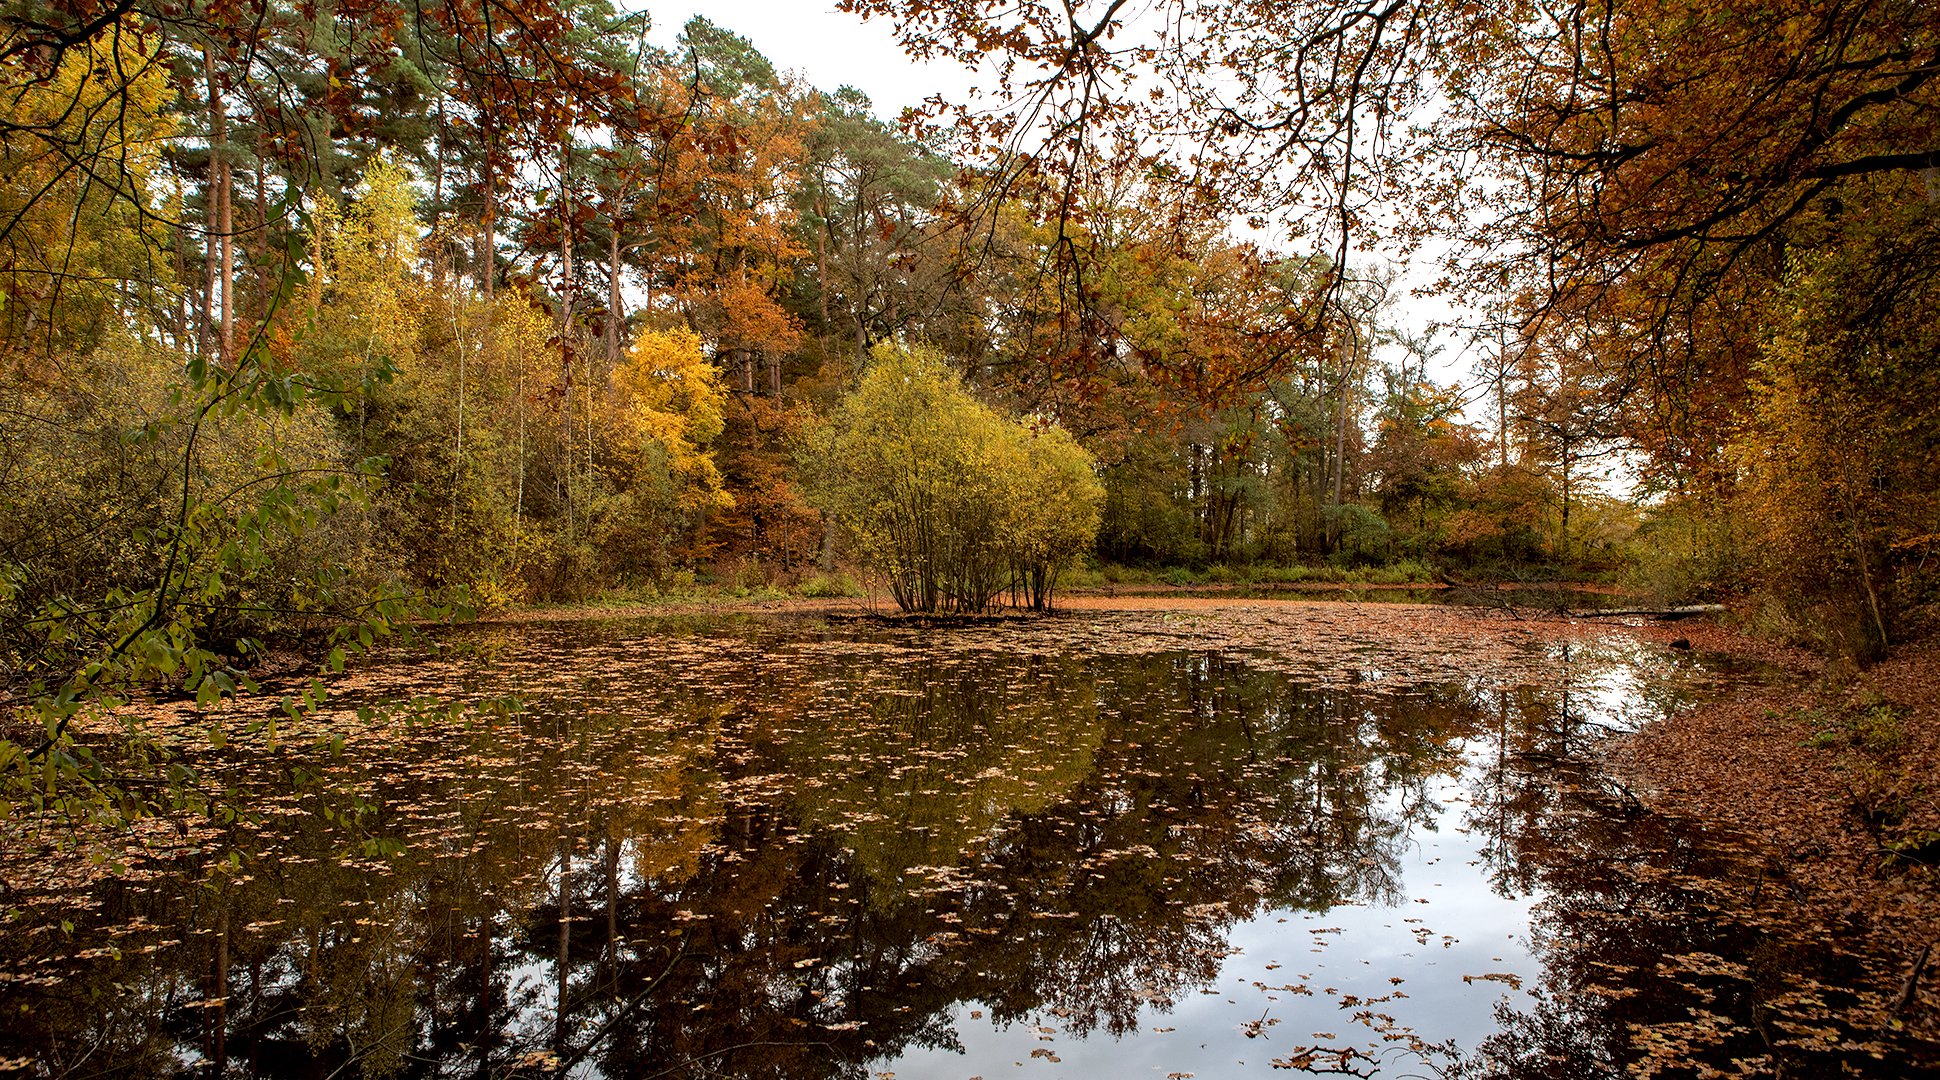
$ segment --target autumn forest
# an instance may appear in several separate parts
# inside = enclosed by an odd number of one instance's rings
[[[282,1075],[295,1046],[333,1075],[820,1075],[953,1075],[923,1053],[984,1054],[970,1021],[1127,1040],[1221,973],[1242,927],[1404,898],[1417,830],[1456,829],[1481,895],[1547,897],[1534,942],[1579,934],[1610,894],[1700,919],[1711,958],[1763,941],[1758,965],[1674,969],[1644,989],[1579,965],[1624,947],[1538,948],[1458,984],[1504,994],[1493,1012],[1392,1004],[1404,975],[1347,993],[1368,1042],[1316,1036],[1254,1063],[1357,1075],[1589,1076],[1750,1061],[1784,1075],[1936,1066],[1940,1021],[1924,1000],[1940,818],[1929,679],[1940,567],[1940,9],[1914,0],[1459,2],[1455,0],[839,0],[822,18],[880,28],[921,65],[961,67],[977,89],[890,112],[851,86],[818,86],[703,14],[672,31],[655,5],[577,0],[0,0],[0,865],[0,1010],[36,1018],[0,1041],[0,1074],[95,1075],[86,1045],[116,1048],[126,1075]],[[1813,878],[1781,903],[1745,881],[1791,859],[1744,852],[1823,813],[1821,854],[1851,844],[1871,886]],[[1555,824],[1638,813],[1634,786],[1676,812],[1613,843],[1674,879],[1606,880]],[[449,859],[483,875],[468,930],[397,913],[389,954],[329,944],[411,896],[460,894]],[[1689,771],[1761,715],[1789,753],[1683,792],[1608,763]],[[1796,966],[1865,903],[1879,920],[1848,968]],[[250,885],[293,856],[385,875]],[[1829,796],[1793,813],[1743,797],[1811,774]],[[174,919],[153,970],[100,966]],[[1217,884],[1123,916],[1187,878],[1194,849]],[[1218,1029],[1271,1043],[1274,998]],[[1614,759],[1589,730],[1670,732]],[[1151,852],[1150,879],[1122,877],[1121,851]],[[79,985],[98,1013],[33,995]],[[552,989],[520,991],[515,972],[544,963]],[[181,890],[138,899],[159,865]],[[1092,970],[1107,937],[1133,957]],[[883,835],[883,813],[929,838]]]

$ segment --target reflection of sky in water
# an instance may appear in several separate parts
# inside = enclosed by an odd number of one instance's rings
[[[1345,904],[1320,913],[1274,909],[1229,928],[1231,952],[1211,986],[1193,986],[1171,1009],[1143,1008],[1137,1033],[1118,1040],[1102,1033],[1076,1039],[1048,1014],[1000,1028],[979,1003],[958,1004],[952,1014],[963,1052],[925,1047],[871,1067],[903,1077],[994,1075],[1021,1067],[1065,1069],[1072,1075],[1193,1073],[1199,1077],[1221,1077],[1237,1067],[1260,1068],[1309,1046],[1353,1047],[1374,1059],[1351,1062],[1363,1074],[1420,1075],[1424,1061],[1404,1040],[1386,1040],[1354,1015],[1366,1008],[1395,1017],[1394,1030],[1409,1030],[1429,1045],[1452,1041],[1465,1052],[1496,1027],[1494,1008],[1505,996],[1522,1005],[1530,996],[1502,981],[1462,976],[1509,975],[1533,987],[1540,966],[1528,951],[1525,934],[1534,897],[1500,895],[1485,872],[1482,845],[1462,824],[1480,775],[1471,765],[1459,777],[1435,779],[1433,829],[1412,829],[1402,859],[1400,904]],[[1407,996],[1343,1008],[1342,998],[1383,998],[1397,991]],[[1037,1050],[1051,1050],[1059,1060],[1030,1056]]]
[[[1497,1027],[1497,1005],[1528,1008],[1541,971],[1526,933],[1540,893],[1524,893],[1490,875],[1488,840],[1472,828],[1475,796],[1489,786],[1479,762],[1499,753],[1499,738],[1465,739],[1459,774],[1430,777],[1430,817],[1409,827],[1401,862],[1399,903],[1350,903],[1319,912],[1271,910],[1232,926],[1226,933],[1232,951],[1212,985],[1191,987],[1171,1008],[1142,1008],[1137,1033],[1072,1037],[1052,1015],[999,1027],[977,1003],[959,1004],[952,1017],[962,1049],[920,1048],[871,1067],[903,1077],[994,1075],[1019,1068],[1062,1068],[1085,1074],[1228,1076],[1237,1067],[1259,1068],[1315,1046],[1363,1053],[1347,1062],[1355,1075],[1433,1075],[1445,1046],[1465,1055]],[[1565,717],[1593,735],[1627,732],[1695,700],[1703,681],[1699,667],[1639,640],[1611,637],[1549,646]],[[1358,673],[1361,683],[1376,688],[1397,673],[1372,666]],[[1390,790],[1380,809],[1398,819],[1405,817],[1398,794]],[[1355,1018],[1369,1010],[1394,1019]],[[1399,1031],[1420,1040],[1381,1037]],[[1032,1052],[1054,1052],[1057,1062]],[[1339,1062],[1324,1054],[1322,1067]]]

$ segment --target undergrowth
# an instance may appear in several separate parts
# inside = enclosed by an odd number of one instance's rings
[[[1908,724],[1913,711],[1862,687],[1843,702],[1802,710],[1797,716],[1811,729],[1805,745],[1839,755],[1836,766],[1843,775],[1850,807],[1878,842],[1883,869],[1919,869],[1930,872],[1940,863],[1940,800],[1932,785],[1931,767],[1921,754],[1909,753],[1914,742]]]

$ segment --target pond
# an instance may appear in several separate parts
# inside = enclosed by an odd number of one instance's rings
[[[11,850],[0,966],[0,1059],[26,1075],[995,1077],[1001,1075],[1214,1077],[1287,1071],[1359,1076],[1598,1076],[1735,1067],[1903,1075],[1906,1049],[1839,1026],[1837,950],[1777,957],[1728,901],[1770,868],[1688,825],[1655,817],[1597,764],[1606,739],[1757,675],[1600,628],[1552,637],[1510,621],[1399,607],[1377,640],[1310,604],[1181,612],[1096,612],[941,629],[815,616],[703,616],[482,627],[452,635],[435,652],[368,664],[335,681],[330,736],[287,730],[272,748],[236,735],[198,765],[252,813],[140,831],[93,853]]]

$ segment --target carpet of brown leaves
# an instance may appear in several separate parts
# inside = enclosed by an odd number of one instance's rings
[[[1725,699],[1654,725],[1627,742],[1619,757],[1651,800],[1670,812],[1720,826],[1760,847],[1789,888],[1768,891],[1766,921],[1806,937],[1818,930],[1862,957],[1874,985],[1860,988],[1884,1004],[1881,1027],[1901,1023],[1924,1039],[1940,1039],[1940,956],[1929,960],[1916,982],[1914,972],[1930,946],[1940,945],[1940,879],[1926,852],[1895,855],[1887,846],[1940,827],[1940,643],[1901,648],[1886,661],[1862,673],[1826,667],[1811,658],[1744,638],[1711,625],[1680,624],[1676,629],[1642,631],[1656,636],[1685,635],[1698,647],[1752,655],[1781,664],[1800,676],[1792,686],[1745,687]],[[1897,720],[1886,737],[1862,738],[1855,719],[1883,706]]]

